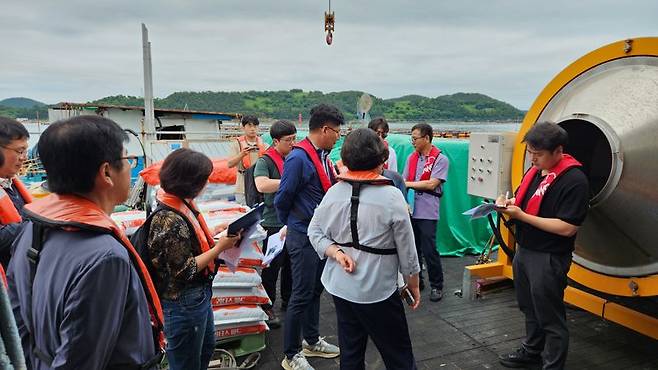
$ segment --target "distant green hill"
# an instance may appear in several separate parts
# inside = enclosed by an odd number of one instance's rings
[[[348,120],[356,118],[357,100],[364,92],[356,91],[348,91],[325,93],[318,91],[305,91],[297,89],[286,91],[207,92],[177,92],[161,99],[155,99],[155,106],[159,108],[184,109],[209,111],[232,112],[246,114],[255,114],[261,117],[281,119],[296,119],[300,111],[306,118],[311,107],[320,103],[327,103],[335,105],[341,109]],[[370,113],[371,117],[383,116],[390,120],[460,120],[471,121],[494,120],[520,120],[524,113],[511,105],[482,94],[472,93],[457,93],[432,98],[416,95],[411,95],[390,99],[382,99],[373,96],[373,107]],[[138,97],[118,95],[103,98],[90,103],[137,106],[143,106],[143,99]]]
[[[23,118],[36,119],[37,117],[41,119],[47,119],[47,105],[41,102],[32,99],[19,97],[5,99],[0,101],[0,116],[15,118]]]
[[[46,104],[32,99],[21,97],[15,97],[11,98],[0,100],[0,106],[12,108],[32,108],[36,106],[42,107],[47,105]]]

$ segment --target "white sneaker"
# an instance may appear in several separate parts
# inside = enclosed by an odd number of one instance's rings
[[[298,353],[291,359],[286,358],[288,357],[284,357],[281,364],[282,368],[286,370],[315,370],[308,362],[305,357],[302,353]]]
[[[324,340],[324,337],[320,337],[317,343],[313,345],[309,345],[304,339],[302,345],[303,348],[302,353],[307,357],[313,357],[332,358],[339,357],[340,353],[339,347],[336,346],[329,343]]]

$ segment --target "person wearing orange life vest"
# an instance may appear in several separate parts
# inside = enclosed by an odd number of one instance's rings
[[[144,263],[122,230],[109,216],[115,206],[124,202],[129,194],[131,169],[137,162],[137,158],[128,156],[124,146],[129,137],[116,123],[103,117],[84,115],[52,123],[40,136],[38,150],[48,177],[48,185],[53,194],[26,205],[24,228],[14,244],[15,250],[8,269],[9,293],[27,363],[29,369],[154,369],[162,359],[161,349],[164,344],[162,308],[152,280]]]
[[[265,152],[267,146],[259,135],[259,121],[257,117],[252,115],[246,115],[242,118],[241,122],[244,135],[238,137],[232,146],[232,155],[228,161],[229,168],[237,167],[238,172],[236,182],[236,189],[235,194],[237,203],[245,205],[245,187],[244,172],[256,163],[257,159],[261,157]]]
[[[368,123],[368,128],[376,132],[378,136],[382,139],[388,150],[389,154],[385,163],[384,164],[384,170],[386,170],[398,172],[397,157],[395,150],[391,147],[386,139],[388,135],[389,131],[389,127],[388,123],[386,119],[382,117],[377,118],[373,119]]]
[[[164,330],[167,340],[167,358],[170,370],[206,370],[215,346],[213,313],[211,305],[212,291],[212,282],[215,272],[215,260],[222,251],[234,247],[239,239],[238,235],[231,237],[223,235],[215,243],[213,231],[209,229],[193,200],[205,187],[213,168],[211,160],[204,154],[183,147],[171,153],[165,158],[159,175],[161,188],[157,195],[158,206],[151,217],[146,244],[149,252],[153,274],[164,311]]]
[[[567,285],[567,274],[570,268],[577,231],[587,215],[589,199],[589,184],[582,165],[574,158],[563,152],[568,143],[568,133],[556,123],[542,122],[535,124],[525,135],[523,140],[527,145],[527,155],[532,159],[532,165],[523,178],[514,198],[507,200],[500,197],[496,202],[503,206],[499,211],[511,217],[516,229],[515,236],[517,247],[513,261],[514,283],[518,304],[525,317],[526,336],[516,351],[500,356],[501,365],[508,367],[520,367],[540,365],[545,369],[564,369],[568,351],[569,339],[564,300],[564,290]]]
[[[265,206],[263,213],[263,221],[261,225],[267,232],[268,237],[281,231],[283,237],[285,237],[284,225],[278,219],[274,205],[274,197],[279,188],[280,180],[284,170],[284,159],[292,150],[296,137],[296,126],[287,120],[280,120],[273,123],[270,128],[270,135],[272,139],[272,144],[263,156],[257,160],[254,171],[254,179],[257,190],[262,193]],[[280,328],[280,321],[274,311],[273,306],[276,300],[276,283],[281,269],[281,296],[282,300],[281,307],[285,311],[291,294],[292,284],[289,256],[284,246],[283,251],[270,263],[269,267],[262,269],[262,275],[263,285],[272,303],[262,306],[269,318],[268,325],[272,328]],[[263,242],[263,253],[267,253],[268,245],[267,237]]]
[[[11,254],[11,246],[19,232],[21,227],[23,208],[25,204],[32,202],[32,198],[25,186],[16,176],[27,159],[28,153],[28,143],[29,133],[22,124],[12,119],[0,117],[0,269],[7,268]]]
[[[447,179],[449,164],[449,160],[437,147],[432,144],[433,131],[431,126],[425,123],[419,123],[412,127],[411,140],[415,150],[408,158],[403,175],[406,181],[407,188],[414,190],[414,205],[412,213],[412,225],[414,230],[415,240],[419,258],[424,258],[427,268],[431,290],[430,295],[430,301],[436,302],[442,299],[443,293],[443,274],[440,256],[436,243],[437,223],[439,219],[440,198],[442,194],[443,184]],[[424,288],[422,271],[420,277],[420,290]]]
[[[340,368],[345,370],[352,369],[364,369],[364,358],[368,337],[375,343],[387,369],[414,370],[416,366],[402,301],[397,289],[398,269],[405,277],[414,299],[412,309],[416,309],[420,303],[420,298],[418,274],[420,270],[413,237],[413,232],[405,200],[401,193],[393,187],[392,181],[380,175],[384,161],[388,154],[385,146],[373,131],[361,127],[348,134],[341,149],[341,156],[349,170],[338,176],[339,182],[330,189],[316,210],[309,226],[308,234],[312,244],[320,258],[327,260],[322,276],[322,283],[333,298],[336,309],[339,342],[341,350]]]

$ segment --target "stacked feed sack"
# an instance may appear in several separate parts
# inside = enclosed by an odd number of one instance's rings
[[[261,283],[261,278],[257,269],[250,267],[238,267],[235,272],[231,272],[229,268],[221,265],[213,281],[213,292],[212,303],[214,316],[216,339],[220,341],[241,337],[247,335],[261,334],[269,329],[266,324],[267,316],[259,305],[271,303]]]

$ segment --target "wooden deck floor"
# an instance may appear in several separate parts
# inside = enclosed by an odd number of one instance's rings
[[[416,311],[407,313],[415,357],[419,369],[504,369],[498,362],[498,355],[516,349],[525,333],[522,314],[518,309],[512,288],[486,294],[483,298],[473,301],[455,296],[453,292],[461,287],[463,267],[474,262],[474,257],[443,258],[445,281],[444,299],[437,303],[429,302],[427,290],[423,292],[421,307]],[[658,369],[658,341],[654,340],[576,308],[568,308],[567,313],[571,335],[567,369]],[[279,369],[282,358],[283,329],[275,329],[268,333],[268,347],[263,351],[258,369]],[[337,344],[336,318],[332,301],[325,291],[321,305],[321,335],[326,336],[328,341]],[[370,341],[366,355],[366,369],[385,369],[384,365],[374,345]],[[330,360],[312,358],[308,361],[317,369],[338,369],[339,358]]]

